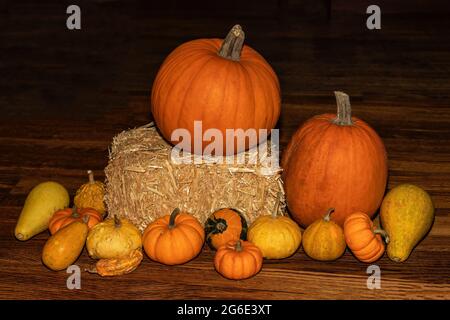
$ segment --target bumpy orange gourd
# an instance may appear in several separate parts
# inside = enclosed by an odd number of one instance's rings
[[[334,211],[334,208],[330,208],[322,219],[316,221],[307,227],[303,235],[303,247],[306,254],[313,259],[321,261],[332,261],[338,259],[345,252],[346,244],[342,228],[337,224],[331,220],[331,215]]]
[[[92,208],[99,212],[102,216],[106,211],[105,205],[104,203],[105,187],[103,183],[94,179],[94,175],[92,171],[88,170],[89,182],[84,184],[78,189],[74,198],[74,203],[76,207],[81,208]]]
[[[106,259],[102,259],[98,260],[94,266],[86,270],[91,273],[96,273],[103,277],[108,276],[116,276],[128,274],[135,270],[140,264],[143,258],[142,251],[140,247],[139,249],[132,250],[129,255],[120,258]]]
[[[197,256],[201,251],[205,238],[204,230],[202,226],[195,217],[181,211],[177,208],[171,214],[160,218],[148,225],[143,234],[143,243],[146,254],[153,260],[168,265],[174,265],[186,263]]]
[[[60,229],[64,227],[73,222],[82,220],[84,216],[89,216],[88,224],[88,228],[90,229],[97,224],[103,220],[101,214],[94,209],[90,208],[86,208],[82,209],[74,207],[75,208],[66,208],[55,212],[50,220],[49,225],[49,230],[52,235],[56,233]]]
[[[206,240],[212,249],[216,249],[229,241],[233,240],[235,241],[239,239],[245,240],[247,233],[247,222],[240,212],[234,209],[229,208],[225,208],[216,211],[208,218],[205,224]]]
[[[244,33],[240,25],[235,25],[224,40],[220,39],[199,39],[187,42],[176,48],[165,60],[159,70],[153,85],[151,99],[151,111],[157,125],[163,136],[174,144],[178,144],[178,139],[183,140],[179,147],[199,155],[210,142],[199,141],[199,149],[194,149],[194,121],[201,121],[202,132],[215,127],[222,133],[224,151],[215,150],[215,155],[231,154],[242,151],[257,144],[258,134],[255,140],[239,146],[236,138],[227,139],[234,144],[234,148],[229,147],[226,151],[226,129],[266,129],[270,131],[275,126],[280,114],[280,88],[277,76],[269,64],[258,52],[244,44]],[[187,129],[190,134],[192,141],[186,141],[177,136],[172,138],[173,131],[181,128]]]
[[[283,176],[288,208],[296,221],[305,227],[321,218],[321,214],[331,207],[336,208],[332,219],[342,226],[347,216],[356,211],[363,211],[372,217],[380,205],[385,191],[387,176],[387,158],[385,148],[382,141],[375,131],[365,122],[355,117],[351,117],[351,108],[348,95],[341,92],[336,92],[338,109],[337,116],[332,114],[325,114],[313,117],[304,123],[293,136],[288,145],[282,160]]]
[[[344,235],[347,244],[357,259],[363,262],[369,263],[377,260],[382,256],[385,251],[385,244],[384,244],[381,236],[385,237],[385,242],[389,243],[389,238],[387,234],[384,230],[378,229],[374,226],[372,221],[368,215],[362,212],[356,212],[347,217],[344,224]]]
[[[230,241],[226,244],[222,245],[217,251],[214,260],[215,269],[223,276],[229,279],[238,280],[245,279],[254,276],[261,270],[263,262],[263,258],[261,250],[255,245],[248,241],[237,240],[239,241]]]

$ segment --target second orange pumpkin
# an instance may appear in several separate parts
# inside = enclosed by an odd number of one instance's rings
[[[332,219],[342,226],[346,217],[355,211],[364,211],[372,218],[381,203],[385,190],[387,178],[387,156],[383,142],[374,130],[365,122],[355,117],[351,117],[351,108],[348,95],[341,92],[336,92],[338,108],[337,115],[331,114],[318,115],[305,122],[294,135],[288,145],[282,160],[283,174],[288,207],[296,221],[305,227],[321,218],[321,214],[331,207],[336,208]]]

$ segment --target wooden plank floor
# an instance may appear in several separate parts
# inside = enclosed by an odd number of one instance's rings
[[[394,299],[450,298],[450,33],[450,19],[443,17],[383,16],[381,31],[367,31],[363,16],[334,16],[331,21],[300,22],[293,17],[287,19],[271,18],[271,8],[259,14],[230,12],[210,17],[207,12],[159,15],[139,6],[118,7],[114,2],[82,4],[82,31],[69,32],[65,27],[65,6],[45,1],[39,5],[6,5],[0,8],[0,220],[0,298],[5,299],[105,299],[196,299],[200,298],[313,299],[385,298]],[[249,44],[265,56],[279,75],[283,94],[283,107],[280,121],[281,141],[284,147],[298,125],[312,115],[334,111],[333,90],[342,90],[351,95],[355,115],[369,122],[384,140],[389,156],[389,188],[404,182],[419,184],[430,193],[436,205],[436,220],[430,233],[404,264],[393,263],[386,256],[377,262],[382,272],[382,290],[369,290],[366,286],[366,264],[360,263],[348,252],[336,262],[326,263],[310,260],[302,250],[286,260],[265,262],[262,272],[252,279],[237,282],[226,280],[215,272],[212,263],[213,253],[206,247],[198,258],[182,266],[167,267],[145,259],[139,269],[129,275],[113,279],[105,279],[89,274],[82,274],[81,290],[70,291],[66,287],[66,272],[50,272],[40,262],[40,253],[49,234],[43,233],[26,242],[15,241],[13,230],[27,193],[39,182],[50,179],[61,181],[72,193],[85,180],[85,169],[93,169],[100,178],[107,163],[107,149],[114,135],[123,130],[150,122],[149,95],[152,82],[163,58],[176,46],[187,40],[202,37],[222,37],[231,26],[238,22],[245,27]],[[91,262],[85,251],[78,262],[81,267]]]

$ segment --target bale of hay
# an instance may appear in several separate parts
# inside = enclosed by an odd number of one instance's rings
[[[176,207],[193,215],[203,224],[210,214],[221,208],[234,208],[241,212],[249,223],[262,214],[267,214],[273,210],[278,196],[280,197],[279,214],[285,214],[285,200],[283,187],[280,175],[282,169],[270,165],[270,161],[266,161],[275,151],[268,147],[263,155],[258,147],[241,154],[247,160],[243,163],[238,163],[236,155],[230,162],[218,161],[221,157],[210,158],[202,157],[201,162],[196,164],[173,161],[171,154],[173,147],[164,140],[153,125],[153,124],[121,132],[113,140],[109,153],[109,163],[105,169],[106,177],[106,191],[105,200],[109,214],[129,218],[142,232],[149,223],[162,216],[169,214]]]

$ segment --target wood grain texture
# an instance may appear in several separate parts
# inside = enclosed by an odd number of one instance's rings
[[[1,40],[0,45],[0,223],[0,299],[7,299],[241,299],[350,299],[354,298],[409,299],[450,299],[450,33],[450,21],[444,16],[383,16],[382,30],[372,32],[365,29],[364,15],[333,15],[329,22],[302,22],[291,11],[280,15],[270,6],[254,7],[251,14],[234,10],[232,6],[218,14],[200,10],[185,12],[174,7],[162,13],[141,1],[134,1],[125,6],[122,2],[82,2],[82,31],[68,31],[65,27],[65,6],[47,1],[35,6],[30,2],[23,4],[10,3],[0,7]],[[100,179],[107,162],[108,148],[113,136],[123,130],[151,122],[149,100],[150,88],[159,66],[170,51],[184,41],[201,37],[221,37],[237,21],[246,29],[247,43],[264,55],[278,73],[282,88],[281,142],[284,147],[296,128],[310,116],[335,110],[333,90],[342,90],[351,95],[353,114],[365,120],[378,131],[385,143],[389,157],[389,188],[404,182],[419,184],[430,193],[436,206],[436,219],[430,234],[418,246],[405,264],[397,264],[384,257],[378,262],[382,272],[382,290],[369,290],[366,286],[366,264],[360,263],[348,252],[336,262],[326,263],[310,260],[301,249],[292,257],[279,261],[266,261],[261,272],[254,278],[243,281],[228,281],[213,270],[213,253],[206,247],[198,258],[182,266],[167,267],[144,258],[142,265],[132,274],[112,279],[104,279],[92,274],[82,273],[82,290],[71,291],[66,288],[67,273],[48,271],[40,261],[41,250],[49,234],[45,232],[26,242],[15,241],[13,230],[27,193],[39,182],[50,179],[63,183],[73,195],[78,186],[85,181],[85,169],[92,169]],[[94,262],[84,252],[77,263],[82,267]]]

